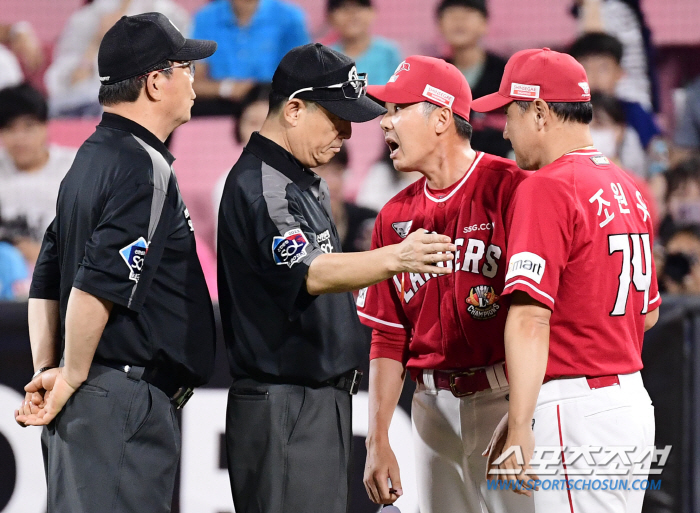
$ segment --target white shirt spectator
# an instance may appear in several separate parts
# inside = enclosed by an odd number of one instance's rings
[[[44,232],[55,216],[56,205],[60,183],[72,164],[76,154],[77,149],[53,145],[49,145],[49,158],[45,166],[40,170],[28,172],[21,171],[16,168],[12,159],[4,149],[0,148],[0,214],[3,219],[10,220],[21,216],[26,217],[33,238],[39,241],[43,238]]]
[[[49,108],[52,116],[92,116],[99,115],[101,111],[97,98],[100,85],[97,64],[97,50],[102,36],[109,27],[103,25],[112,23],[110,16],[117,18],[123,15],[133,15],[148,12],[161,12],[173,22],[183,34],[187,36],[190,26],[190,19],[187,11],[172,0],[94,0],[94,2],[81,8],[70,17],[55,47],[53,61],[45,76],[45,83],[49,96]],[[84,78],[73,83],[75,73],[85,68]]]
[[[369,208],[379,212],[386,203],[397,194],[422,176],[419,172],[398,172],[386,163],[381,161],[374,164],[369,170],[358,192],[356,199],[357,205]],[[397,180],[396,173],[400,173]]]
[[[13,53],[6,47],[0,44],[0,71],[0,89],[17,85],[23,82],[24,78],[21,68],[17,59]]]

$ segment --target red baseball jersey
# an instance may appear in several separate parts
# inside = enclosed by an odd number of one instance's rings
[[[641,355],[645,314],[661,304],[653,258],[653,228],[647,202],[631,177],[594,149],[571,152],[539,170],[517,190],[509,216],[508,267],[504,295],[519,289],[551,309],[549,357],[545,380],[569,376],[597,376],[632,373],[642,369]]]
[[[445,190],[430,190],[424,177],[408,187],[386,204],[377,218],[372,239],[373,248],[399,243],[410,233],[421,228],[451,237],[457,247],[454,261],[447,263],[456,270],[448,275],[404,273],[361,291],[357,302],[360,321],[375,329],[370,358],[387,357],[406,363],[414,379],[420,369],[462,369],[490,365],[504,360],[503,334],[508,305],[500,298],[504,283],[506,260],[506,212],[518,184],[532,174],[521,170],[512,161],[478,152],[473,163],[462,179]]]

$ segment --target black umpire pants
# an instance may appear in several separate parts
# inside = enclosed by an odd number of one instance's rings
[[[140,379],[139,375],[130,374],[93,363],[87,380],[73,395],[53,422],[44,428],[42,436],[48,491],[48,513],[170,513],[181,443],[179,428],[173,407],[164,392]]]
[[[230,390],[228,400],[226,434],[229,474],[236,513],[347,513],[348,503],[350,454],[352,441],[351,398],[350,393],[330,387],[315,388],[293,385],[260,383],[251,379],[241,379],[234,382]]]

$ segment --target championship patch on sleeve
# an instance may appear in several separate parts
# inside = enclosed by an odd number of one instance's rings
[[[506,277],[506,281],[517,276],[522,276],[530,279],[540,284],[542,279],[546,264],[545,260],[538,255],[530,252],[523,252],[513,255],[510,259]]]
[[[133,281],[138,282],[142,271],[146,254],[148,250],[148,244],[144,238],[141,237],[120,250],[119,252],[129,269],[129,279]]]
[[[301,229],[294,229],[285,233],[284,236],[277,236],[273,238],[272,247],[272,253],[274,260],[277,265],[287,265],[291,268],[295,264],[307,255],[306,249],[309,243]]]

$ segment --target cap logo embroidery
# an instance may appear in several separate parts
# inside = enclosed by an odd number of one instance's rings
[[[388,82],[395,82],[398,78],[399,73],[402,71],[410,71],[410,64],[405,61],[402,61],[396,69],[394,73]]]
[[[515,83],[511,83],[511,87],[510,96],[520,97],[525,98],[534,99],[540,97],[540,86]]]
[[[590,96],[590,88],[588,83],[586,82],[579,82],[578,85],[582,88],[583,92],[582,96]]]
[[[422,95],[432,101],[441,105],[451,108],[455,98],[454,96],[448,93],[437,88],[427,84],[424,90]]]
[[[102,82],[106,82],[110,80],[110,76],[103,76],[105,77],[100,76],[99,79]]]

